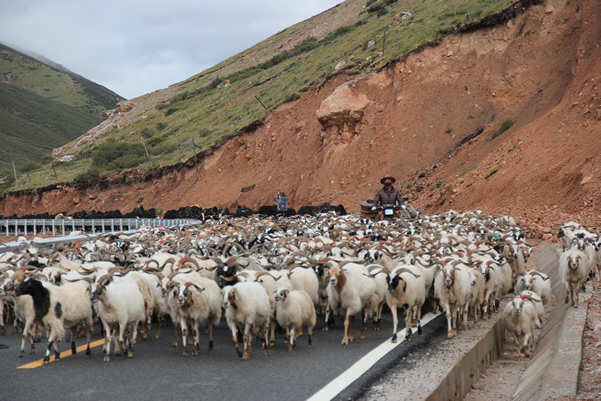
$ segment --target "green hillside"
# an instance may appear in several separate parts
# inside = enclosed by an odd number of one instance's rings
[[[10,166],[12,169],[12,162],[18,165],[28,161],[39,162],[46,155],[50,155],[53,149],[78,137],[103,120],[94,115],[43,97],[27,90],[12,85],[0,84],[0,137],[0,141],[3,145],[0,149],[0,169]]]
[[[355,76],[361,76],[375,71],[445,33],[499,12],[513,4],[513,0],[348,0],[324,12],[290,27],[238,54],[164,92],[168,93],[133,124],[110,132],[104,139],[77,149],[74,162],[61,165],[62,176],[71,179],[87,170],[103,173],[127,169],[169,165],[186,160],[193,155],[192,139],[200,148],[207,148],[228,135],[237,135],[241,130],[293,96],[318,87],[340,71]],[[132,100],[136,102],[146,101],[152,94]],[[148,149],[149,158],[142,144]]]
[[[52,150],[65,144],[80,136],[104,120],[106,110],[115,108],[116,103],[122,100],[120,96],[105,88],[65,69],[58,69],[58,64],[48,65],[6,46],[0,45],[0,73],[2,77],[0,89],[0,140],[4,144],[0,149],[0,172],[11,170],[13,161],[18,167],[26,163],[49,161]]]

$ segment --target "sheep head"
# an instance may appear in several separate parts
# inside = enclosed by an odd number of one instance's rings
[[[283,301],[285,301],[289,293],[289,290],[285,288],[279,288],[274,292],[275,294],[275,298],[276,302]]]

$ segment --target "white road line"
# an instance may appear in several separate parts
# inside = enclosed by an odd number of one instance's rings
[[[318,392],[308,399],[308,401],[329,401],[335,397],[357,379],[361,376],[383,357],[405,340],[406,328],[397,333],[398,339],[398,343],[392,343],[390,338],[359,360],[352,366],[327,385]],[[422,317],[421,321],[422,327],[441,314],[429,313]]]

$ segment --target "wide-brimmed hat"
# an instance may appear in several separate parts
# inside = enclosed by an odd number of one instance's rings
[[[396,179],[392,176],[385,176],[381,178],[380,182],[383,184],[384,184],[384,182],[388,179],[389,179],[393,182],[391,183],[395,183]]]

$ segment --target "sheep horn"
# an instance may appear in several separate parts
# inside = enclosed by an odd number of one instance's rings
[[[543,281],[547,281],[549,279],[548,275],[547,277],[543,276],[540,272],[534,271],[528,273],[531,275],[532,277],[532,275],[536,275],[540,276],[543,280]]]

